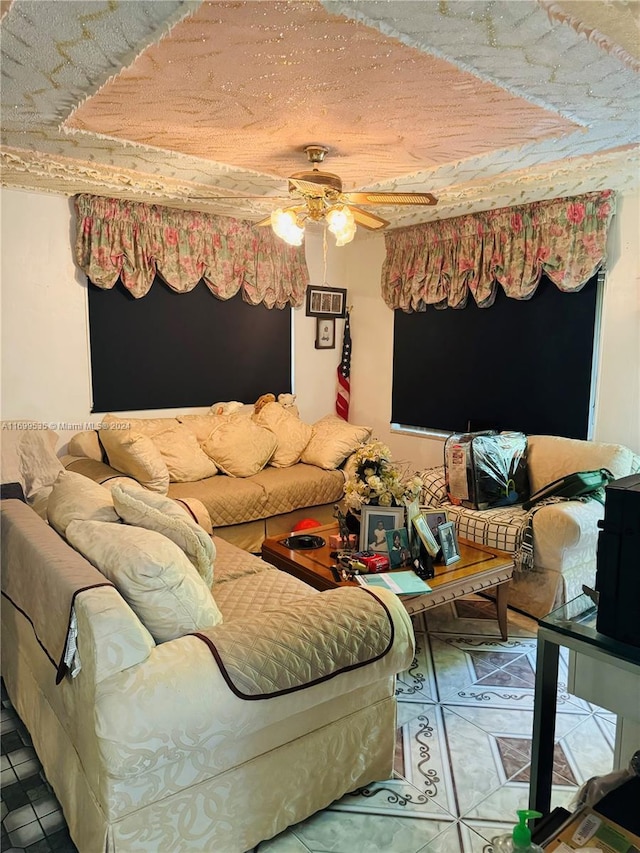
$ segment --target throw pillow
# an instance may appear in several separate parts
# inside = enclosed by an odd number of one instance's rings
[[[210,414],[201,415],[197,414],[189,414],[185,415],[178,415],[177,420],[191,430],[200,444],[207,440],[214,427],[218,421],[218,417]]]
[[[170,480],[167,466],[151,438],[128,429],[118,429],[112,424],[110,428],[100,429],[100,439],[107,454],[110,466],[132,477],[142,485],[151,490],[163,494],[167,493]]]
[[[174,639],[189,633],[215,626],[223,620],[209,589],[185,555],[176,544],[157,532],[127,525],[109,525],[99,521],[73,521],[67,528],[67,541],[107,577],[114,585],[158,643]]]
[[[221,418],[209,437],[202,447],[205,452],[225,474],[235,477],[249,477],[261,471],[272,457],[277,445],[277,440],[274,434],[258,425],[241,413],[237,413]]]
[[[148,491],[139,486],[123,485],[114,485],[111,490],[113,504],[118,515],[125,523],[158,532],[170,539],[183,551],[210,589],[213,582],[213,564],[216,553],[212,538],[188,514],[177,502],[169,498]]]
[[[169,472],[170,482],[193,482],[217,475],[216,465],[202,450],[194,433],[185,424],[177,423],[174,426],[154,434],[152,440],[155,446],[160,452]]]
[[[119,523],[120,519],[115,509],[110,491],[82,474],[62,470],[55,482],[48,499],[46,510],[48,523],[64,538],[68,525],[74,520],[92,520],[104,522]]]
[[[152,437],[157,433],[162,431],[176,424],[176,418],[172,417],[162,417],[158,418],[146,417],[142,418],[128,417],[118,417],[111,414],[107,414],[102,419],[101,424],[123,430],[129,429],[146,436]]]
[[[103,461],[103,451],[99,441],[97,430],[88,430],[73,435],[68,444],[68,454],[72,456],[81,458],[86,457],[100,462]]]
[[[2,421],[1,460],[1,482],[20,482],[28,503],[32,503],[33,497],[43,489],[50,488],[63,468],[62,464],[55,451],[57,440],[57,434],[39,422],[23,421]]]
[[[312,436],[301,457],[303,463],[315,465],[321,468],[329,470],[337,468],[352,453],[371,436],[372,431],[370,427],[353,425],[336,416],[328,415],[316,422],[313,426]]]
[[[288,467],[298,462],[312,435],[312,427],[302,421],[278,402],[271,402],[263,406],[258,413],[253,416],[254,423],[268,429],[276,436],[277,442],[276,450],[268,463],[274,467]]]

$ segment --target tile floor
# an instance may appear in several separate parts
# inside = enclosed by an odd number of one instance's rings
[[[415,617],[417,652],[413,665],[398,678],[398,735],[394,777],[355,792],[255,849],[254,853],[491,853],[490,838],[510,830],[515,809],[527,807],[535,663],[535,622],[510,610],[508,641],[499,639],[492,602],[474,597],[437,608],[428,614],[428,630],[423,617]],[[26,732],[2,689],[2,831],[0,849],[5,852],[25,850],[31,853],[71,853],[76,849],[70,841],[59,806],[45,780]],[[566,693],[566,668],[561,664],[556,731],[556,759],[552,806],[568,804],[584,780],[611,770],[615,732],[615,716]]]

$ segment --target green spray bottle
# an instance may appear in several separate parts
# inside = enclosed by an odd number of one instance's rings
[[[543,853],[542,848],[531,841],[531,831],[527,824],[528,819],[542,817],[541,813],[531,810],[517,810],[518,822],[514,827],[511,834],[497,837],[492,840],[493,849],[494,853]]]

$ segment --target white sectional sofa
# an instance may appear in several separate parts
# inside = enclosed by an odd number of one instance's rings
[[[509,591],[509,604],[537,618],[544,616],[554,608],[580,594],[584,583],[592,587],[595,582],[598,521],[604,516],[604,507],[596,500],[572,500],[535,507],[526,512],[521,505],[482,510],[477,510],[456,506],[447,500],[444,467],[424,470],[421,474],[424,484],[421,501],[425,507],[446,509],[449,520],[455,522],[457,534],[462,538],[518,554],[526,525],[530,523],[532,528],[534,565],[531,570],[515,572]],[[528,439],[527,463],[531,493],[570,473],[608,468],[616,479],[640,471],[640,458],[628,448],[621,445],[532,434]]]
[[[82,853],[214,851],[218,853],[242,853],[358,787],[391,776],[396,724],[395,675],[411,663],[415,647],[411,621],[395,595],[354,588],[318,592],[218,537],[211,538],[178,507],[168,515],[167,538],[156,529],[124,524],[115,511],[110,491],[80,475],[62,471],[46,501],[50,525],[22,500],[2,500],[2,672],[11,700],[29,730],[47,776],[61,804],[74,842]],[[84,481],[78,501],[69,499],[69,477]],[[212,587],[205,586],[206,554],[214,554]],[[176,544],[176,531],[186,531],[184,551]],[[160,566],[156,545],[168,563]],[[91,562],[65,541],[65,535]]]

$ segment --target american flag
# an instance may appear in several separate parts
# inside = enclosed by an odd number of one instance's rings
[[[336,409],[337,415],[348,422],[350,397],[350,377],[351,355],[352,343],[350,329],[350,313],[347,311],[344,329],[341,361],[337,369],[337,386]]]

